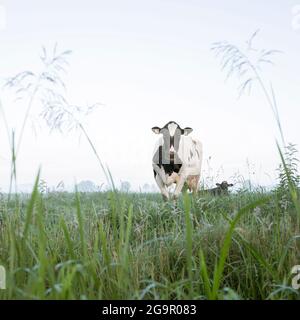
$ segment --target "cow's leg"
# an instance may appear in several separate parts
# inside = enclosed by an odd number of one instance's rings
[[[183,173],[180,173],[179,177],[174,193],[174,199],[177,199],[182,189],[187,178],[187,175],[182,172]]]
[[[192,194],[196,194],[198,190],[198,185],[200,177],[200,175],[192,175],[194,176],[190,176],[187,178],[187,182],[190,190],[191,191],[194,193]]]
[[[165,173],[164,168],[157,165],[158,164],[153,163],[152,165],[154,172],[156,172],[157,175],[159,175],[163,183],[163,184],[167,184],[166,174]]]
[[[198,192],[199,191],[200,183],[200,175],[198,175],[196,181],[197,179],[196,186],[196,190],[194,191]]]
[[[165,184],[163,182],[160,176],[157,174],[155,178],[157,184],[160,190],[164,200],[167,201],[169,198],[169,194]]]

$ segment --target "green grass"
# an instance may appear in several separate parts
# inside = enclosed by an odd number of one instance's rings
[[[293,145],[289,148],[286,144],[281,124],[274,89],[265,83],[258,63],[270,62],[277,50],[255,50],[258,54],[257,60],[251,61],[248,55],[257,31],[249,39],[247,52],[225,41],[215,43],[212,49],[221,60],[222,70],[227,71],[227,76],[237,75],[240,83],[240,94],[251,87],[251,83],[256,82],[262,91],[273,114],[280,136],[280,141],[277,145],[282,167],[280,171],[281,191],[267,193],[260,190],[219,197],[212,197],[205,194],[194,197],[185,193],[176,204],[162,202],[160,194],[124,193],[117,192],[109,169],[105,168],[91,138],[82,123],[78,121],[79,115],[88,114],[85,108],[71,108],[61,91],[65,87],[58,70],[63,72],[70,50],[56,54],[56,46],[50,56],[43,47],[42,63],[44,67],[40,73],[22,72],[8,80],[6,86],[16,89],[16,97],[21,89],[28,93],[27,107],[19,135],[15,138],[15,131],[10,128],[0,99],[0,114],[5,126],[11,153],[11,167],[9,195],[0,195],[0,264],[6,268],[7,290],[0,290],[0,299],[299,299],[300,293],[291,287],[291,270],[294,265],[299,265],[300,221],[299,181]],[[51,130],[69,131],[78,128],[86,139],[112,191],[92,194],[76,193],[39,193],[39,173],[31,195],[21,195],[17,193],[17,160],[29,113],[35,101],[45,108],[40,114]],[[49,98],[40,100],[40,96]],[[48,108],[54,104],[57,108]]]
[[[101,193],[38,193],[38,178],[32,194],[8,198],[3,195],[0,201],[0,265],[6,266],[7,290],[0,290],[0,299],[300,299],[300,293],[291,288],[291,268],[300,262],[298,214],[292,205],[284,215],[280,210],[279,198],[276,193],[246,192],[220,197],[203,196],[196,197],[186,194],[180,198],[176,207],[171,203],[164,203],[159,194],[105,192]]]

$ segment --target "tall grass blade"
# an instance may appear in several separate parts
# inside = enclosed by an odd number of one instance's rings
[[[218,295],[219,290],[223,272],[224,270],[225,262],[228,256],[229,252],[230,245],[232,240],[232,236],[236,225],[242,216],[251,210],[252,210],[258,206],[263,204],[267,202],[270,198],[263,198],[249,204],[238,211],[238,212],[230,224],[230,226],[225,236],[224,242],[221,249],[220,254],[219,260],[215,267],[214,275],[213,279],[212,296],[211,294],[212,299],[216,299]]]

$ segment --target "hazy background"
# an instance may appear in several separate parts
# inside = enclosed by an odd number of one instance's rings
[[[171,119],[182,125],[194,128],[192,135],[203,141],[204,151],[203,176],[214,175],[216,180],[234,180],[236,175],[240,174],[256,183],[269,186],[274,183],[276,175],[275,169],[279,162],[275,141],[278,136],[272,115],[259,88],[254,86],[252,96],[244,96],[238,100],[237,81],[224,82],[225,76],[210,49],[212,41],[227,40],[241,46],[256,29],[262,29],[254,45],[259,48],[281,49],[285,53],[276,57],[276,68],[268,67],[265,73],[266,79],[271,79],[275,88],[284,131],[288,141],[299,144],[300,65],[298,61],[300,50],[300,20],[298,16],[300,1],[199,1],[188,0],[118,1],[32,1],[0,0],[0,82],[6,78],[26,69],[37,70],[41,67],[39,59],[42,44],[51,49],[57,41],[59,50],[71,49],[70,68],[65,80],[68,88],[67,96],[72,103],[81,104],[104,103],[86,121],[87,130],[104,162],[108,164],[116,182],[129,181],[134,190],[147,183],[153,183],[151,160],[154,142],[158,138],[151,131],[151,126],[162,126]],[[56,185],[62,180],[70,187],[75,181],[91,180],[100,185],[105,179],[94,156],[84,138],[73,132],[63,136],[58,133],[50,133],[41,120],[35,134],[30,123],[26,130],[18,161],[18,183],[24,187],[33,182],[39,166],[42,165],[42,178],[50,185]],[[5,191],[9,183],[10,155],[2,119],[0,119],[0,188]],[[14,103],[8,92],[1,90],[1,97],[10,126],[18,132],[26,108],[20,103]]]

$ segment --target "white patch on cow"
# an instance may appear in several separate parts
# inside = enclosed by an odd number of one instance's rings
[[[168,125],[168,129],[170,134],[170,136],[174,136],[175,134],[175,132],[178,127],[178,125],[174,123],[172,123]]]
[[[177,151],[178,156],[181,160],[183,165],[183,169],[186,175],[196,175],[200,173],[201,172],[202,158],[202,145],[200,141],[193,139],[189,136],[181,136],[178,152]],[[197,156],[190,157],[191,153]]]
[[[175,151],[174,146],[171,146],[170,151],[172,153],[176,152]]]

